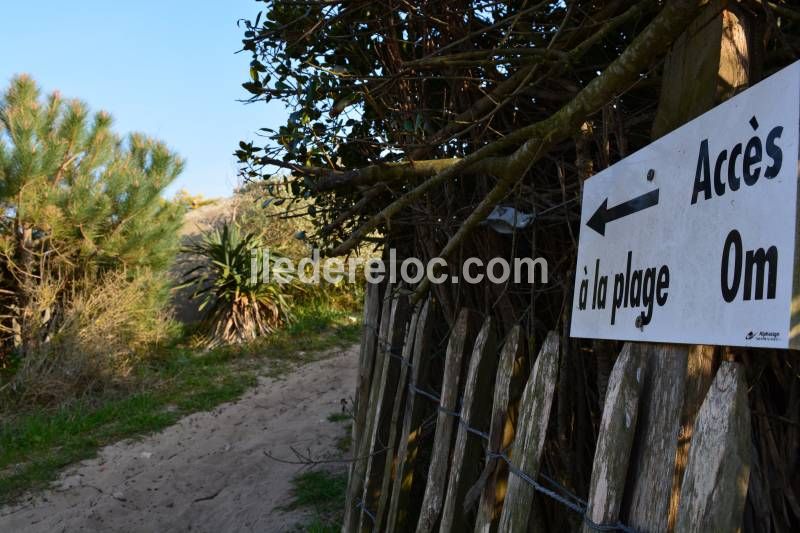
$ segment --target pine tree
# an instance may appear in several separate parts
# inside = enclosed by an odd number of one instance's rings
[[[0,101],[0,202],[3,208],[0,223],[0,283],[9,313],[4,313],[3,331],[15,333],[18,345],[27,307],[35,291],[47,282],[57,287],[54,308],[80,283],[87,284],[114,269],[134,274],[138,268],[164,269],[177,249],[179,228],[182,222],[183,208],[162,198],[161,193],[181,172],[184,162],[162,143],[137,133],[121,138],[112,131],[112,118],[105,112],[91,113],[85,104],[77,100],[65,100],[57,92],[43,98],[35,82],[27,76],[15,77]],[[54,315],[58,309],[48,309],[46,313]]]

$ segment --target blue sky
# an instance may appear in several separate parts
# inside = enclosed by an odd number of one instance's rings
[[[21,1],[5,0],[0,3],[4,27],[0,33],[0,81],[4,89],[13,74],[25,72],[32,75],[46,92],[57,89],[66,97],[77,97],[87,102],[93,110],[108,110],[115,118],[115,129],[120,133],[139,131],[163,140],[188,161],[184,173],[168,191],[170,196],[180,188],[212,197],[230,194],[237,182],[235,158],[231,155],[240,140],[252,138],[256,129],[284,123],[286,114],[280,103],[246,105],[235,100],[248,97],[240,85],[247,79],[249,58],[246,53],[234,54],[240,47],[242,30],[235,25],[238,18],[253,18],[263,4],[252,0],[138,0],[133,2],[86,0],[67,2],[52,0]]]

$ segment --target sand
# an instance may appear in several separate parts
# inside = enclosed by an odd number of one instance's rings
[[[327,421],[329,415],[342,409],[341,402],[352,398],[358,359],[355,347],[298,368],[283,378],[259,380],[259,385],[237,401],[222,405],[212,411],[190,415],[160,433],[135,441],[125,441],[103,448],[96,458],[67,468],[58,481],[46,491],[28,496],[13,506],[0,508],[0,532],[122,531],[129,532],[195,531],[204,532],[236,532],[240,531],[279,532],[296,530],[308,518],[307,511],[287,511],[280,508],[291,501],[291,479],[305,467],[277,462],[267,457],[264,452],[283,458],[295,459],[290,447],[310,452],[314,457],[342,457],[335,444],[346,432],[346,424]]]

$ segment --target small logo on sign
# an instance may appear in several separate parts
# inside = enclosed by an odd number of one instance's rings
[[[766,331],[759,331],[757,332],[751,331],[745,336],[745,340],[750,340],[754,339],[758,341],[778,341],[780,336],[780,332]]]

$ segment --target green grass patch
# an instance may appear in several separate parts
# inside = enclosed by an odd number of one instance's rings
[[[256,383],[258,375],[276,376],[320,357],[320,351],[351,345],[358,338],[360,327],[356,309],[341,310],[309,305],[296,310],[297,321],[271,336],[245,346],[227,347],[199,353],[184,343],[170,347],[138,367],[126,386],[97,396],[74,400],[57,407],[24,407],[0,397],[0,502],[9,502],[27,490],[38,488],[55,479],[63,467],[94,456],[100,447],[127,438],[134,438],[168,427],[190,413],[208,410],[222,403],[236,399]]]
[[[345,503],[345,494],[347,483],[347,473],[336,473],[323,470],[304,472],[293,479],[293,500],[289,507],[291,509],[304,508],[312,508],[314,513],[310,522],[304,526],[304,531],[321,533],[336,532],[340,531]]]
[[[327,420],[335,423],[348,421],[352,419],[352,415],[348,413],[344,412],[335,412],[328,415]]]
[[[217,359],[216,353],[209,356],[178,357],[167,364],[152,367],[143,372],[149,377],[151,386],[130,392],[120,392],[99,398],[82,399],[53,409],[34,410],[13,415],[4,413],[0,434],[0,501],[8,501],[28,489],[40,486],[54,479],[61,468],[77,461],[94,456],[98,448],[125,438],[140,436],[174,424],[180,418],[190,413],[209,409],[221,403],[235,399],[256,382],[256,370]]]
[[[336,443],[336,448],[343,453],[344,453],[350,450],[352,446],[352,425],[348,425],[345,435],[339,438]]]

